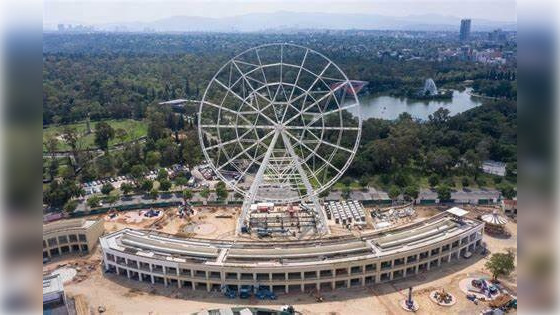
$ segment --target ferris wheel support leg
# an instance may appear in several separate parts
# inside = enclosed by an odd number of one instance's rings
[[[297,156],[292,146],[288,137],[285,133],[282,133],[282,138],[284,142],[285,146],[295,162],[296,168],[299,173],[313,205],[314,206],[315,214],[320,224],[318,228],[319,233],[324,234],[329,234],[330,232],[327,222],[325,213],[323,208],[320,204],[315,193],[313,193],[314,190],[310,182],[308,177],[303,168],[301,164],[301,157]]]
[[[241,213],[238,220],[236,231],[236,235],[239,234],[247,219],[251,204],[253,204],[255,200],[256,194],[261,183],[263,178],[264,172],[268,166],[269,161],[273,151],[280,132],[279,130],[276,130],[266,152],[262,162],[256,174],[247,196],[244,200]]]

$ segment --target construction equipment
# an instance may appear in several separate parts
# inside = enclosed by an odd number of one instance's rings
[[[258,286],[256,290],[255,296],[260,300],[268,299],[273,300],[274,300],[277,298],[276,294],[267,287],[265,286]]]
[[[225,286],[223,289],[224,294],[227,298],[232,299],[233,299],[237,297],[237,290],[232,288],[228,286]]]
[[[239,291],[239,298],[243,299],[247,299],[251,297],[252,293],[252,286],[246,285],[245,285],[241,287]]]

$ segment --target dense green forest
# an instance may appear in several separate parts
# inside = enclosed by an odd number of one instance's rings
[[[312,35],[233,34],[56,34],[46,33],[44,37],[43,68],[43,124],[64,123],[83,120],[88,113],[93,120],[104,118],[144,118],[148,104],[176,98],[199,99],[210,79],[223,63],[235,55],[255,45],[274,42],[288,42],[305,45],[326,55],[341,67],[350,79],[368,81],[364,93],[387,93],[399,96],[410,95],[422,87],[425,79],[432,78],[441,87],[456,87],[465,80],[474,80],[475,89],[493,96],[515,98],[516,91],[511,82],[515,79],[515,67],[486,65],[458,60],[440,61],[436,59],[438,50],[454,47],[457,43],[435,38],[426,39],[400,38],[374,34],[361,36],[318,34]],[[387,55],[388,50],[398,52],[401,57]]]

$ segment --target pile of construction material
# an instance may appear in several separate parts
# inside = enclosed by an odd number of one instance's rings
[[[364,209],[362,205],[357,201],[328,201],[325,208],[328,219],[333,219],[337,224],[341,224],[345,225],[353,223],[356,224],[366,224],[366,219]]]

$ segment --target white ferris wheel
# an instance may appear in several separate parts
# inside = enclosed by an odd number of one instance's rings
[[[316,197],[336,182],[349,166],[358,148],[361,131],[361,123],[358,98],[351,82],[340,68],[327,57],[311,49],[294,44],[280,43],[259,46],[247,50],[226,62],[217,72],[207,86],[199,108],[198,129],[204,156],[219,178],[245,198],[238,226],[238,232],[246,218],[250,205],[256,201],[282,203],[309,202],[316,213],[321,231],[328,232],[325,216]]]

